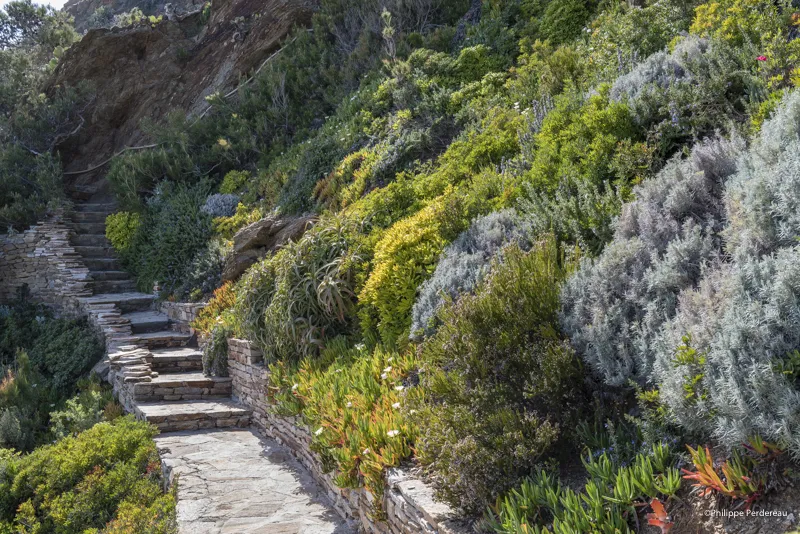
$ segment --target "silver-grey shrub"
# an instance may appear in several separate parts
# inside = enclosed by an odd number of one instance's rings
[[[201,209],[202,212],[211,216],[212,217],[229,217],[235,214],[240,198],[237,194],[213,194],[208,197],[204,205]]]
[[[689,36],[678,43],[672,52],[661,51],[651,55],[630,72],[616,79],[611,89],[610,98],[615,101],[620,101],[626,99],[634,101],[639,99],[648,91],[656,88],[666,89],[676,82],[683,82],[691,80],[692,76],[690,64],[694,61],[698,61],[707,52],[709,45],[707,40],[693,36]]]
[[[433,275],[421,285],[412,312],[412,338],[418,340],[435,332],[435,318],[437,312],[445,302],[458,299],[460,295],[471,292],[487,273],[494,257],[504,246],[514,243],[526,250],[530,247],[529,233],[517,213],[510,208],[476,219],[471,226],[444,250]]]
[[[615,238],[595,261],[584,260],[582,267],[566,284],[563,294],[563,324],[576,347],[591,367],[611,385],[623,385],[632,379],[645,382],[653,368],[652,343],[664,322],[675,315],[679,293],[696,284],[705,266],[717,256],[720,248],[717,232],[722,228],[722,181],[734,171],[735,147],[730,142],[715,140],[698,145],[687,160],[674,159],[653,179],[645,182],[634,190],[635,201],[625,205],[616,224]]]
[[[776,372],[776,363],[800,347],[800,216],[800,91],[787,96],[779,109],[746,151],[740,142],[710,141],[696,147],[688,161],[676,161],[636,190],[636,200],[623,208],[614,240],[595,262],[586,261],[563,290],[562,323],[582,357],[609,384],[622,385],[631,379],[659,387],[660,395],[676,422],[688,429],[708,435],[731,447],[754,434],[786,444],[794,455],[800,454],[800,394],[794,385],[795,377]],[[691,363],[677,361],[679,355],[692,354]]]

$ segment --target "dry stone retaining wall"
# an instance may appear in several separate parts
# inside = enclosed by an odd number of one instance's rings
[[[206,303],[181,303],[165,301],[160,306],[161,312],[167,315],[170,320],[174,322],[176,327],[181,331],[190,331],[189,324],[194,321],[198,314],[206,305]]]
[[[387,516],[385,521],[373,521],[368,517],[374,498],[366,489],[338,489],[330,474],[325,473],[318,456],[310,450],[311,434],[299,418],[283,417],[272,412],[267,404],[267,389],[269,381],[269,371],[264,365],[262,353],[245,340],[228,339],[229,372],[232,382],[233,396],[253,411],[251,421],[260,432],[288,447],[324,488],[340,515],[352,522],[359,524],[365,532],[377,534],[423,533],[466,533],[468,529],[456,521],[456,515],[450,507],[434,500],[432,488],[402,469],[389,469],[383,503]]]
[[[14,299],[20,287],[27,285],[33,299],[48,305],[63,313],[72,314],[79,313],[77,298],[91,295],[89,270],[84,265],[80,256],[69,243],[70,230],[67,226],[63,213],[56,213],[22,233],[0,236],[0,302],[8,302]]]

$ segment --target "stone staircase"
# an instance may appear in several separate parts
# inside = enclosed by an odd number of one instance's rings
[[[276,443],[262,439],[250,425],[252,412],[232,399],[232,378],[206,377],[202,371],[202,357],[191,329],[183,322],[186,318],[168,305],[162,307],[169,315],[158,309],[153,295],[136,291],[134,282],[122,268],[105,236],[105,217],[115,208],[111,203],[88,202],[76,205],[72,217],[72,244],[90,270],[92,296],[78,298],[80,308],[105,337],[108,355],[97,371],[112,384],[118,399],[128,412],[156,426],[161,434],[155,438],[165,476],[170,486],[178,476],[177,522],[179,534],[220,534],[226,532],[246,533],[349,534],[356,530],[339,516],[323,490],[289,452]]]
[[[249,426],[251,412],[231,400],[231,378],[205,377],[202,371],[202,355],[188,325],[177,325],[164,313],[157,310],[154,295],[136,291],[135,283],[121,265],[105,235],[105,219],[116,208],[115,204],[104,202],[77,203],[70,216],[73,233],[71,243],[90,271],[92,296],[79,299],[81,307],[104,335],[108,351],[109,378],[124,406],[138,417],[156,425],[163,432]]]

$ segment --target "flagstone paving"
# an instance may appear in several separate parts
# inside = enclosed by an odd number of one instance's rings
[[[265,533],[274,534],[343,534],[352,532],[333,509],[317,484],[286,449],[273,442],[261,438],[249,429],[228,429],[170,433],[155,438],[164,465],[170,477],[178,476],[178,496],[177,515],[181,534]]]

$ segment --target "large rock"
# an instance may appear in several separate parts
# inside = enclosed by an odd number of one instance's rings
[[[195,115],[201,113],[208,107],[204,97],[216,92],[227,92],[256,69],[276,50],[293,27],[308,25],[318,0],[213,0],[209,21],[205,21],[200,12],[152,25],[148,23],[124,28],[90,30],[63,55],[51,79],[48,91],[57,86],[74,86],[87,81],[94,89],[96,97],[83,113],[85,123],[78,133],[58,147],[66,171],[83,171],[100,163],[125,147],[147,144],[150,140],[140,128],[144,119],[162,120],[170,111],[177,110]],[[103,184],[106,168],[68,178],[71,189]]]
[[[247,269],[269,253],[274,252],[290,241],[297,241],[314,222],[314,217],[310,216],[303,217],[286,217],[282,218],[268,217],[251,224],[238,231],[234,237],[233,251],[227,260],[223,275],[223,281],[235,280],[244,273]]]

